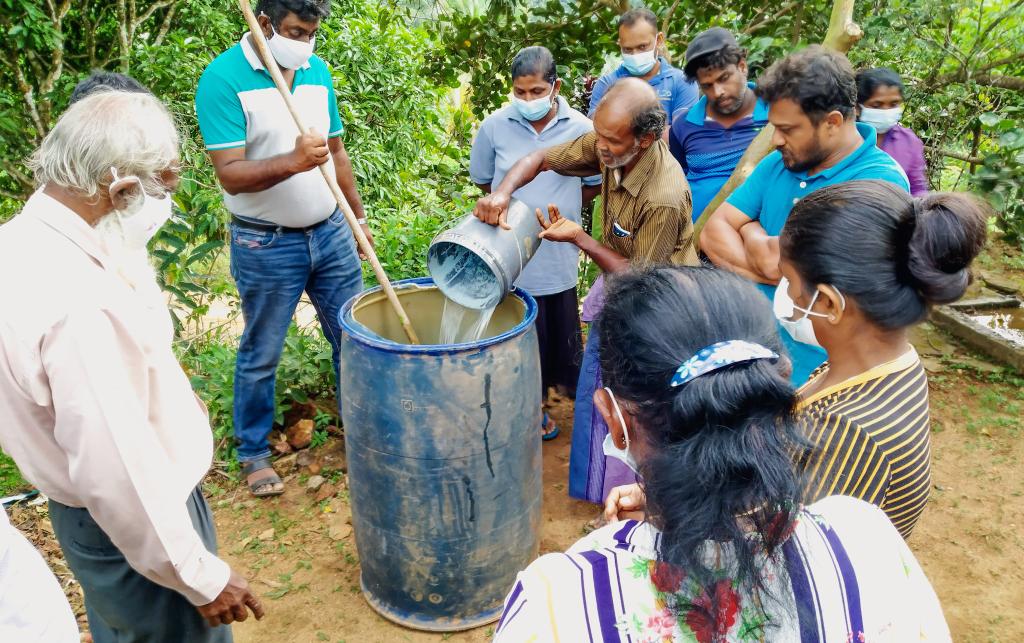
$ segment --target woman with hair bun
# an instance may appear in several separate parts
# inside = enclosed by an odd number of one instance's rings
[[[927,503],[930,487],[929,413],[927,379],[919,357],[907,338],[909,329],[926,318],[931,305],[953,302],[962,296],[970,282],[969,265],[984,246],[987,215],[981,202],[966,194],[935,193],[916,199],[890,184],[877,181],[856,181],[816,190],[795,205],[780,235],[782,281],[775,297],[775,314],[794,336],[823,346],[829,358],[799,391],[797,411],[815,448],[802,462],[810,481],[810,500],[839,494],[856,497],[883,508],[903,536],[908,537]]]
[[[854,498],[834,497],[803,507],[801,480],[791,461],[806,448],[793,409],[796,399],[773,316],[753,284],[729,272],[701,268],[665,267],[621,274],[610,281],[607,301],[598,319],[599,360],[605,388],[595,392],[594,403],[610,429],[603,450],[642,476],[647,503],[644,521],[628,520],[603,527],[580,540],[567,553],[544,555],[520,574],[508,597],[495,641],[823,641],[950,641],[950,634],[934,591],[902,538],[879,509]]]

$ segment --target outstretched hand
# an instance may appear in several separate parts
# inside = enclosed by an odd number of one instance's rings
[[[577,243],[585,233],[580,225],[573,221],[561,216],[558,207],[553,204],[548,204],[548,220],[539,207],[535,212],[542,229],[539,238],[554,242],[560,242]]]

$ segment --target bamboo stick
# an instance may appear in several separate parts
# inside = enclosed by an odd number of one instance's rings
[[[373,270],[376,277],[401,323],[411,343],[416,345],[420,342],[401,303],[372,246],[358,223],[355,215],[336,180],[327,162],[318,167],[352,231],[361,252],[365,255]],[[270,51],[261,27],[252,11],[249,0],[238,0],[241,10],[250,29],[252,40],[264,62],[265,67],[273,80],[300,132],[308,132],[292,100],[291,91],[287,86],[276,62]]]

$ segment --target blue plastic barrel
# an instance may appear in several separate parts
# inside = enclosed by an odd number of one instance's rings
[[[496,310],[490,329],[497,334],[465,345],[406,345],[397,318],[378,288],[356,296],[342,308],[340,406],[344,423],[353,524],[361,568],[361,586],[370,605],[385,617],[404,626],[431,631],[458,631],[496,621],[517,574],[536,557],[539,544],[542,486],[540,426],[541,380],[535,323],[536,302],[518,288]],[[437,310],[442,297],[429,278],[396,282],[396,290],[419,336],[426,342],[437,338]]]

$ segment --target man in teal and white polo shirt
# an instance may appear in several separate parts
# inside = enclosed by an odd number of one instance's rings
[[[245,325],[237,355],[234,390],[234,429],[238,444],[238,457],[253,495],[261,496],[282,494],[284,485],[271,466],[268,436],[274,420],[275,376],[285,336],[301,294],[305,291],[315,308],[325,337],[332,344],[334,365],[338,374],[339,311],[344,302],[362,290],[361,266],[352,234],[317,166],[332,161],[338,183],[368,237],[372,240],[341,135],[343,131],[330,72],[323,60],[313,54],[317,30],[330,9],[329,0],[259,0],[257,16],[275,61],[262,60],[248,33],[207,67],[197,85],[196,108],[202,135],[225,194],[225,205],[232,214],[230,271],[238,287]],[[315,132],[299,133],[265,66],[269,62],[279,66],[305,125]]]

